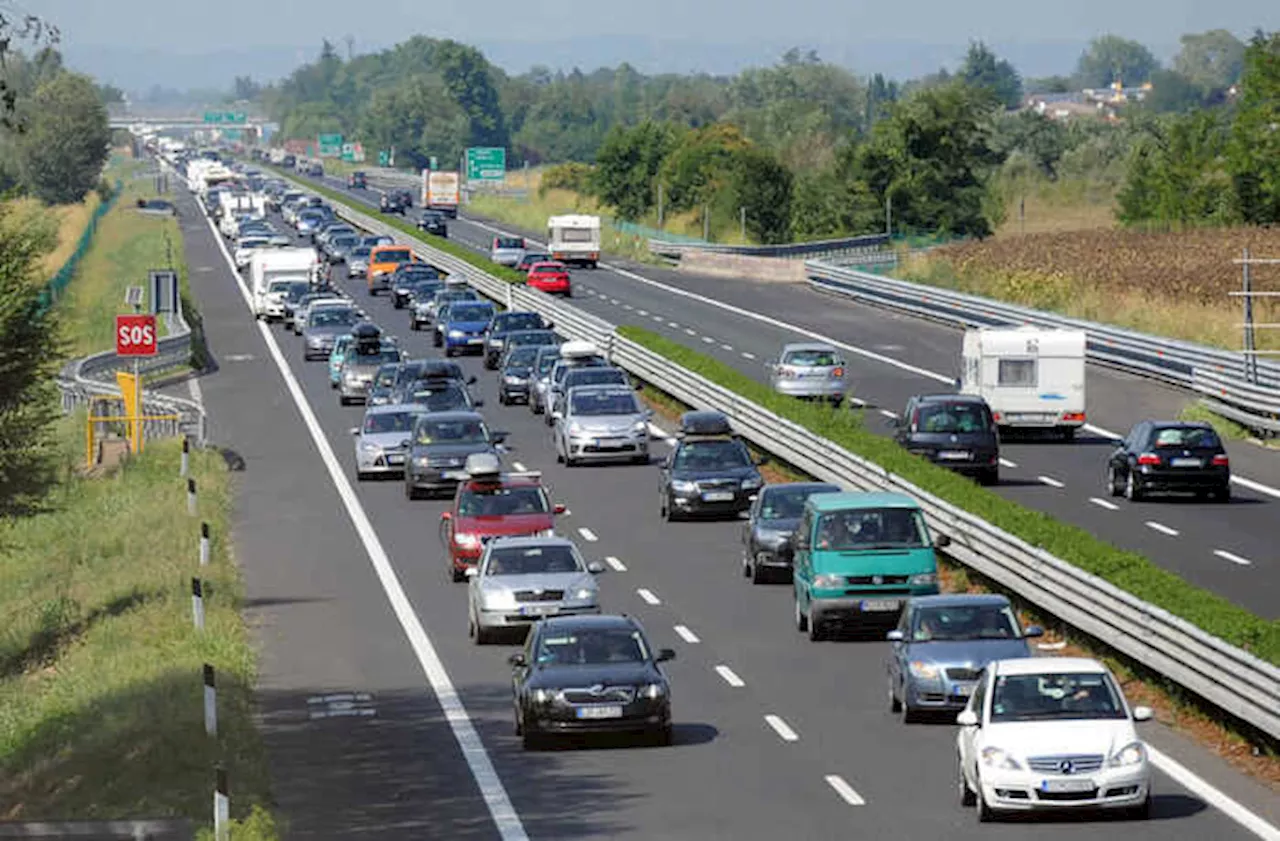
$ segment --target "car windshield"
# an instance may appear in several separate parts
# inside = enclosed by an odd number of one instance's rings
[[[572,393],[571,405],[571,414],[579,416],[633,415],[639,412],[635,397],[631,392],[617,391],[615,392],[595,392],[583,394]]]
[[[790,520],[797,519],[801,516],[805,502],[812,494],[826,492],[835,492],[838,488],[833,488],[828,491],[798,488],[779,487],[766,489],[763,498],[759,515],[761,520]]]
[[[493,316],[493,308],[487,305],[477,305],[473,306],[461,305],[454,305],[449,308],[449,319],[453,321],[466,322],[473,322],[486,321]]]
[[[570,545],[559,545],[498,548],[491,550],[484,574],[491,576],[528,575],[584,572],[585,569]]]
[[[511,346],[544,346],[558,344],[554,333],[542,330],[519,330],[508,335],[507,342]],[[552,356],[553,362],[558,357]]]
[[[510,238],[500,237],[495,239],[494,249],[523,249],[524,243],[523,238]]]
[[[263,247],[267,245],[268,241],[266,238],[254,237],[251,238],[247,237],[241,239],[239,247],[242,249],[254,249]]]
[[[349,249],[358,245],[359,239],[354,236],[341,235],[333,237],[332,242],[333,247],[337,249]]]
[[[1163,427],[1155,430],[1152,443],[1155,448],[1195,449],[1200,448],[1221,449],[1221,443],[1213,430],[1201,427]]]
[[[399,277],[417,282],[428,280],[437,280],[439,276],[438,272],[432,267],[419,263],[414,263],[403,266],[399,271]]]
[[[294,304],[309,292],[310,284],[305,281],[294,281],[289,283],[285,291],[285,299]]]
[[[538,664],[564,666],[643,662],[649,659],[646,645],[639,632],[625,628],[609,629],[579,629],[570,633],[546,633],[539,642],[536,658]]]
[[[471,301],[478,300],[477,294],[471,290],[459,290],[455,289],[441,292],[437,294],[437,303],[439,304],[457,301]]]
[[[353,249],[352,256],[359,258],[368,258],[371,252],[371,248],[368,246],[362,245]]]
[[[388,412],[372,413],[366,416],[363,430],[363,434],[378,434],[400,432],[408,434],[413,430],[414,422],[417,416],[414,412],[398,411],[396,412]]]
[[[509,369],[521,369],[526,370],[530,369],[537,354],[537,347],[533,346],[522,346],[511,351],[506,360],[505,367]]]
[[[528,330],[537,329],[542,326],[541,316],[536,313],[507,313],[496,317],[494,325],[495,329],[506,331]]]
[[[416,442],[420,444],[483,444],[489,441],[488,433],[483,423],[478,419],[471,418],[451,419],[434,419],[427,417],[420,421],[415,431]]]
[[[473,517],[542,514],[550,513],[550,507],[544,494],[538,486],[527,486],[513,487],[496,486],[486,487],[470,487],[463,491],[458,502],[459,517]]]
[[[579,386],[594,385],[629,385],[626,374],[618,369],[610,368],[589,368],[574,370],[571,375],[566,375],[564,384],[566,389]]]
[[[992,691],[990,717],[991,722],[1085,719],[1126,719],[1127,715],[1120,693],[1108,675],[1095,672],[1080,673],[1003,675],[996,678]]]
[[[376,260],[380,263],[406,263],[412,261],[412,255],[409,249],[384,249],[379,251]]]
[[[590,357],[576,359],[571,363],[563,365],[556,369],[554,375],[554,380],[557,385],[564,382],[567,376],[569,371],[576,370],[587,367],[603,367],[608,364],[603,358],[597,357]]]
[[[536,263],[549,261],[550,255],[545,253],[526,253],[523,257],[521,263],[526,266],[530,266]]]
[[[862,550],[882,548],[920,548],[928,545],[923,520],[918,510],[907,508],[884,508],[880,509],[855,509],[824,514],[819,521],[817,548],[823,550]]]
[[[800,367],[832,367],[842,364],[834,350],[818,349],[793,350],[785,354],[782,360],[782,364]]]
[[[914,642],[953,640],[1012,639],[1020,637],[1017,621],[1009,606],[997,604],[956,604],[952,605],[923,607],[915,613],[910,639]]]
[[[354,311],[346,308],[336,307],[320,308],[310,314],[310,326],[318,327],[343,326],[355,324],[358,319]]]
[[[279,280],[277,281],[272,281],[269,286],[269,293],[287,293],[294,281],[286,280]]]
[[[396,373],[397,365],[393,364],[389,365],[385,365],[376,372],[374,383],[375,388],[387,389],[394,385],[396,378]]]
[[[537,273],[558,274],[566,271],[566,267],[563,263],[546,262],[534,264],[530,271]]]
[[[425,405],[429,411],[438,412],[469,408],[469,404],[465,393],[461,387],[453,384],[439,384],[431,383],[415,387],[408,396],[408,402]]]
[[[751,465],[751,460],[745,446],[737,440],[720,439],[718,440],[694,441],[684,442],[677,451],[673,463],[674,469],[688,471],[703,471],[745,467]]]
[[[559,360],[558,353],[549,353],[541,355],[537,359],[537,374],[541,376],[548,374]]]
[[[981,404],[975,403],[942,403],[925,405],[918,409],[913,424],[922,433],[971,433],[988,431],[990,427],[987,414]]]

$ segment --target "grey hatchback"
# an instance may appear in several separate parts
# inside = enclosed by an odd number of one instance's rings
[[[468,456],[477,453],[496,453],[498,444],[505,440],[507,433],[490,431],[479,413],[468,411],[450,411],[446,412],[428,412],[419,416],[414,426],[404,475],[406,497],[416,499],[421,492],[452,489],[467,476],[465,468]]]
[[[836,404],[842,403],[847,390],[845,362],[838,349],[831,345],[822,343],[791,343],[784,346],[776,359],[766,365],[770,373],[772,387],[778,393],[795,397],[827,400]]]

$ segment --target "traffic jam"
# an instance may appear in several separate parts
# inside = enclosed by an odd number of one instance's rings
[[[713,518],[741,522],[741,575],[751,585],[792,587],[794,632],[810,640],[871,636],[885,649],[885,706],[905,724],[925,720],[956,726],[955,777],[959,801],[985,822],[1007,813],[1097,810],[1142,820],[1150,814],[1151,767],[1137,724],[1152,717],[1150,708],[1130,705],[1107,666],[1084,658],[1034,656],[1031,643],[1043,630],[1023,624],[1004,595],[940,593],[936,552],[948,538],[932,534],[915,499],[901,494],[854,492],[820,482],[767,482],[761,470],[769,460],[753,451],[721,412],[687,411],[670,435],[659,429],[639,385],[592,343],[568,340],[538,313],[508,311],[388,237],[367,234],[341,219],[327,201],[259,170],[206,152],[175,160],[229,245],[251,293],[253,312],[299,342],[305,359],[324,368],[336,402],[351,409],[349,468],[356,480],[401,482],[406,506],[430,497],[447,503],[438,523],[443,586],[456,586],[467,607],[466,633],[476,646],[498,643],[519,646],[510,654],[513,724],[527,751],[597,733],[628,733],[654,745],[671,745],[678,712],[663,665],[677,654],[656,646],[637,618],[601,610],[607,570],[559,527],[566,512],[537,473],[515,462],[501,420],[526,411],[544,424],[557,464],[579,469],[599,465],[632,465],[656,485],[652,523]],[[835,348],[807,343],[785,346],[770,367],[774,389],[802,400],[842,400],[844,365]],[[504,264],[526,270],[531,288],[570,297],[570,272],[511,237],[493,243]],[[430,354],[411,357],[394,333],[401,328],[430,333]],[[387,298],[400,325],[373,322],[360,300]],[[499,406],[490,409],[477,394],[480,376],[491,377]],[[978,468],[978,478],[995,480],[995,457]],[[481,374],[460,363],[462,357],[479,358]],[[411,207],[412,195],[393,199]]]

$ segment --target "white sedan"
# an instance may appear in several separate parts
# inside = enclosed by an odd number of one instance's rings
[[[976,807],[979,821],[990,821],[1003,812],[1042,810],[1118,809],[1137,819],[1149,815],[1151,774],[1146,747],[1136,733],[1135,722],[1151,719],[1152,711],[1144,706],[1130,709],[1113,675],[1098,661],[1080,658],[1026,658],[994,661],[981,674],[967,708],[958,715],[959,786],[963,805]]]

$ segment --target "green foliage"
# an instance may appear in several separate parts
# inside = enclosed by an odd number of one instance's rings
[[[1022,152],[1040,174],[1051,179],[1057,176],[1058,165],[1068,146],[1068,131],[1064,124],[1050,119],[1032,110],[1024,110],[1012,115],[1004,116],[995,121],[992,142],[993,147],[1003,159],[1016,152]]]
[[[606,137],[597,155],[597,165],[592,177],[593,192],[604,202],[614,208],[619,218],[630,222],[640,218],[656,203],[655,179],[665,160],[677,144],[677,132],[673,125],[646,121],[630,129],[616,125]]]
[[[731,188],[733,197],[745,218],[745,225],[748,236],[758,242],[768,244],[789,242],[791,232],[791,210],[793,177],[790,171],[780,163],[775,155],[768,150],[753,147],[740,150],[735,158],[731,175]]]
[[[1202,33],[1184,35],[1181,39],[1182,46],[1173,63],[1174,70],[1203,93],[1224,90],[1239,81],[1244,65],[1245,44],[1229,31],[1220,29]]]
[[[1021,77],[1009,61],[1000,59],[981,41],[971,42],[969,50],[958,75],[965,83],[989,94],[993,100],[1006,108],[1016,108],[1021,104],[1023,88]]]
[[[726,123],[718,123],[685,133],[681,141],[664,159],[658,178],[664,187],[666,204],[675,211],[686,211],[710,203],[727,184],[737,155],[747,148],[749,143],[737,127]]]
[[[1264,34],[1258,33],[1252,40],[1245,54],[1241,96],[1232,130],[1229,158],[1229,164],[1244,221],[1254,224],[1274,224],[1280,221],[1280,126],[1280,33]]]
[[[1202,112],[1196,114],[1167,118],[1149,123],[1146,134],[1136,145],[1126,180],[1118,195],[1119,219],[1126,223],[1153,222],[1165,225],[1184,225],[1207,221],[1225,225],[1238,219],[1233,186],[1226,168],[1225,154],[1229,137],[1228,128],[1214,113]]]
[[[571,162],[551,166],[543,172],[539,185],[539,193],[543,195],[551,189],[564,189],[583,194],[589,193],[595,168],[587,164]]]
[[[721,362],[642,328],[622,325],[619,334],[700,375],[878,465],[918,487],[1062,559],[1184,619],[1231,644],[1244,648],[1270,663],[1280,663],[1280,622],[1261,618],[1156,566],[1147,558],[1105,543],[1084,530],[1024,507],[947,470],[911,455],[888,438],[874,435],[861,426],[856,413],[823,407],[786,397]]]
[[[232,820],[228,827],[228,837],[233,841],[279,841],[283,833],[271,813],[259,804],[254,804],[246,817],[240,820]],[[196,833],[196,841],[216,841],[212,827],[203,827]]]
[[[1156,113],[1184,113],[1198,109],[1204,104],[1205,91],[1178,71],[1158,69],[1151,74],[1152,90],[1148,92],[1142,104],[1143,109]]]
[[[1075,81],[1078,88],[1104,88],[1119,80],[1126,87],[1137,86],[1149,80],[1153,72],[1159,67],[1159,63],[1150,50],[1138,42],[1107,34],[1094,39],[1078,61]]]
[[[23,103],[26,129],[14,142],[23,180],[37,197],[49,203],[77,203],[96,185],[109,153],[110,132],[107,114],[95,84],[85,76],[64,72],[37,88],[30,101]]]

